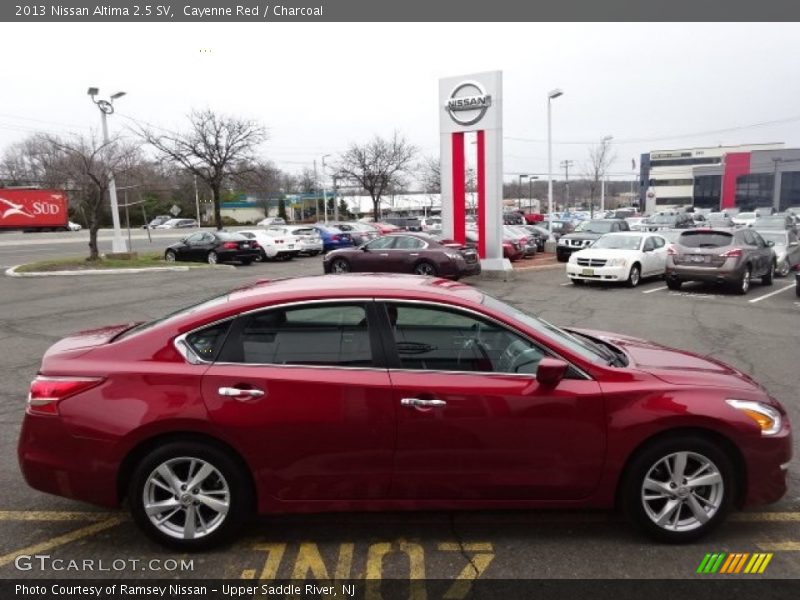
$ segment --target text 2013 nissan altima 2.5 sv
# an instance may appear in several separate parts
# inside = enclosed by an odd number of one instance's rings
[[[612,508],[619,501],[633,522],[658,540],[678,542],[696,539],[720,523],[731,508],[775,502],[784,494],[791,451],[790,425],[784,408],[749,376],[712,359],[622,335],[555,327],[465,285],[435,277],[348,275],[277,280],[239,289],[149,323],[92,330],[67,337],[49,348],[31,388],[19,445],[19,458],[26,480],[36,489],[109,507],[127,500],[138,525],[157,541],[187,550],[211,546],[228,538],[254,513],[366,510],[592,507]]]

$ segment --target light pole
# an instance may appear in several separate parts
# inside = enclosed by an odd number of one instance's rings
[[[561,161],[560,166],[565,169],[565,207],[568,211],[570,207],[569,182],[569,168],[573,165],[574,161],[570,160]]]
[[[112,219],[113,228],[112,249],[113,253],[122,253],[129,251],[122,236],[118,208],[117,193],[113,171],[109,171],[109,191]],[[90,87],[87,92],[100,111],[102,125],[104,145],[109,145],[109,139],[107,121],[107,115],[113,114],[114,110],[113,105],[114,100],[121,98],[126,93],[121,91],[111,95],[110,100],[97,100],[96,97],[99,92],[99,88],[94,87]]]
[[[601,213],[605,211],[605,182],[606,176],[605,171],[606,167],[605,163],[608,157],[608,147],[614,136],[608,135],[601,139],[603,164],[601,164],[602,170],[603,168],[601,183],[601,203],[600,207]]]
[[[526,174],[520,174],[519,177],[518,196],[519,194],[518,203],[518,209],[521,210],[522,208],[522,182],[523,178],[527,178],[530,176]]]
[[[534,175],[530,175],[528,176],[529,180],[529,191],[528,214],[532,213],[532,181],[537,179],[538,181],[539,177]]]
[[[326,190],[326,164],[325,159],[331,156],[330,154],[322,155],[321,165],[322,163],[322,181],[323,201],[323,205],[325,220],[326,224],[328,221],[327,193]]]
[[[552,100],[563,95],[563,90],[556,88],[547,93],[547,126],[548,148],[548,218],[552,220],[553,208],[553,189],[552,166],[552,123],[551,108]],[[550,234],[546,247],[546,252],[553,252],[555,249],[555,240],[551,229]]]

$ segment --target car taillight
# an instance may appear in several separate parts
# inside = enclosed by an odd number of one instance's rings
[[[667,248],[667,255],[670,256],[677,256],[678,253],[674,247],[675,246],[669,245]]]
[[[341,236],[337,235],[332,235],[331,238],[332,241],[339,241],[342,239]]]
[[[736,257],[741,257],[742,255],[742,250],[739,248],[734,248],[722,254],[721,253],[721,257],[727,258]]]
[[[96,386],[102,382],[104,378],[94,377],[54,377],[38,376],[31,383],[28,399],[28,412],[32,414],[49,415],[58,415],[57,405],[60,401]]]
[[[237,249],[239,245],[235,242],[226,242],[224,243],[223,244],[223,248],[228,249]]]

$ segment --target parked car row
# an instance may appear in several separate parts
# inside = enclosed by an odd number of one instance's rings
[[[591,281],[624,282],[634,288],[645,277],[663,277],[671,290],[679,290],[684,282],[702,282],[726,285],[741,294],[747,294],[753,280],[759,279],[763,285],[772,285],[774,276],[787,276],[792,269],[800,268],[800,243],[792,232],[773,231],[764,234],[747,227],[738,229],[718,228],[699,228],[650,232],[619,231],[602,234],[586,245],[571,252],[566,267],[566,275],[576,286]]]

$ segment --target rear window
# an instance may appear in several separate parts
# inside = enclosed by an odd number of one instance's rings
[[[314,229],[308,228],[304,228],[302,229],[298,229],[294,230],[294,235],[313,235],[316,233]]]
[[[696,248],[710,248],[727,246],[731,244],[733,240],[733,235],[725,232],[707,231],[688,231],[681,234],[679,238],[679,243],[685,247]]]

